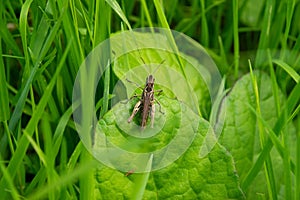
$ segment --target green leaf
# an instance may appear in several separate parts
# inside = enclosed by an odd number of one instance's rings
[[[194,42],[174,33],[177,40],[178,46],[182,48],[179,53],[173,49],[168,38],[168,30],[163,29],[161,34],[157,33],[124,32],[113,36],[111,43],[112,49],[118,57],[114,61],[113,69],[118,78],[126,84],[127,90],[127,99],[133,95],[133,91],[137,85],[126,82],[125,78],[143,87],[147,76],[151,74],[155,76],[155,85],[170,97],[179,99],[187,104],[201,115],[207,116],[211,105],[211,96],[213,91],[209,91],[208,87],[211,85],[221,83],[221,80],[212,80],[219,75],[210,74],[209,68],[211,64],[205,52]],[[192,53],[193,57],[184,53],[186,52]],[[195,53],[195,49],[200,51]],[[194,47],[193,51],[189,49]],[[181,63],[179,61],[178,57],[180,57]],[[200,113],[197,111],[200,107]]]
[[[250,106],[256,109],[256,100],[251,77],[249,74],[241,78],[235,85],[230,93],[225,99],[223,106],[220,111],[221,115],[227,114],[223,131],[219,141],[223,145],[231,152],[235,161],[238,174],[243,182],[254,164],[261,151],[261,146],[259,136],[258,126],[257,124],[259,120],[255,114],[249,107]],[[262,118],[271,128],[276,123],[277,117],[275,101],[272,89],[272,83],[269,76],[260,72],[255,72],[259,94],[259,102]],[[261,195],[268,197],[268,192],[266,186],[265,174],[263,174],[263,169],[259,169],[260,171],[257,177],[253,177],[253,182],[246,192],[248,199],[254,199]],[[281,176],[283,175],[283,168],[282,159],[278,153],[279,149],[273,149],[270,154],[273,166],[277,189],[279,192],[284,183],[283,183]],[[293,127],[289,125],[283,134],[289,133],[290,152],[295,152],[294,148],[295,138],[295,131]],[[280,104],[284,103],[284,98],[281,92],[279,95]],[[265,135],[266,139],[269,136]]]
[[[142,199],[242,199],[243,195],[239,186],[239,180],[235,172],[235,168],[233,160],[231,156],[225,148],[217,144],[207,156],[203,158],[199,158],[200,149],[203,143],[205,135],[214,133],[208,122],[198,117],[185,105],[175,100],[160,95],[159,100],[165,113],[164,115],[157,113],[153,130],[149,126],[142,132],[137,130],[137,134],[141,134],[145,135],[150,133],[158,127],[162,127],[161,131],[149,138],[138,138],[128,134],[126,127],[134,131],[134,123],[140,123],[137,121],[127,124],[127,117],[131,111],[129,108],[135,106],[133,101],[127,106],[121,103],[115,105],[104,117],[99,123],[103,131],[107,135],[106,140],[123,149],[132,152],[152,152],[154,156],[152,163],[152,170],[156,163],[164,162],[164,159],[169,159],[169,156],[165,156],[157,160],[155,153],[166,145],[171,143],[177,135],[182,135],[179,141],[185,142],[189,137],[194,135],[193,141],[189,147],[179,159],[165,167],[151,173]],[[97,171],[96,177],[98,184],[96,185],[95,192],[98,199],[105,199],[132,198],[140,191],[139,187],[143,187],[140,180],[146,181],[147,173],[138,173],[133,167],[124,172],[112,169],[103,165]],[[122,162],[130,164],[135,161],[133,157],[119,157],[116,161],[110,160],[117,168]],[[100,145],[96,143],[100,137],[98,131],[95,137],[94,153]],[[177,143],[176,148],[181,148],[181,143]],[[162,118],[166,118],[164,123],[162,123]],[[150,167],[145,163],[145,168]],[[178,105],[182,108],[178,110]],[[101,154],[100,159],[103,158]]]

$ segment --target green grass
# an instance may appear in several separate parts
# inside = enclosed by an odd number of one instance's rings
[[[300,119],[299,115],[300,87],[300,2],[295,0],[281,1],[270,0],[216,1],[177,0],[169,1],[102,0],[96,1],[60,0],[28,1],[3,1],[0,7],[0,104],[0,193],[2,199],[93,199],[100,198],[106,192],[135,199],[147,198],[156,192],[157,197],[189,197],[190,193],[175,195],[172,188],[160,189],[168,186],[166,179],[178,186],[181,179],[179,172],[190,177],[191,189],[185,191],[199,191],[201,180],[193,180],[193,169],[197,169],[200,174],[205,171],[206,159],[226,163],[230,168],[221,168],[229,173],[237,170],[237,177],[231,176],[223,179],[240,186],[231,191],[227,191],[227,195],[235,198],[300,199]],[[101,42],[119,32],[144,27],[161,27],[182,32],[200,43],[214,60],[224,81],[219,92],[218,103],[212,106],[203,96],[203,103],[197,109],[199,114],[212,124],[216,123],[223,112],[227,111],[224,129],[219,146],[203,159],[191,157],[192,152],[177,162],[178,172],[174,166],[157,172],[126,176],[116,170],[111,171],[96,161],[81,142],[76,130],[72,115],[72,95],[74,82],[80,66],[88,54]],[[109,66],[99,83],[98,106],[97,115],[101,118],[105,118],[110,109],[113,88],[120,78],[119,73]],[[226,139],[226,134],[232,134],[232,141],[243,141],[243,135],[253,142],[253,151],[239,153],[234,144]],[[214,176],[215,187],[208,185],[198,193],[202,197],[210,198],[203,190],[215,194],[225,192],[215,186],[223,180]],[[245,100],[244,105],[237,101],[230,102],[233,107],[224,108],[221,100],[226,94],[228,99],[237,94]],[[246,127],[239,124],[245,115],[255,123]],[[178,57],[179,71],[185,78],[188,70],[183,67],[183,61]],[[103,173],[111,174],[116,186],[108,185]],[[194,159],[199,161],[198,165],[184,165]],[[237,117],[236,125],[231,126],[230,117]],[[258,179],[262,180],[266,188],[258,188]],[[176,48],[173,38],[169,31],[168,40]],[[130,58],[126,63],[131,64],[140,61]],[[249,162],[241,159],[241,155],[251,158]],[[282,174],[277,173],[277,166],[282,166]],[[238,112],[240,107],[246,108],[242,114]],[[108,52],[102,52],[108,58],[112,55]],[[124,185],[131,186],[127,191]],[[226,148],[229,154],[222,152]],[[239,163],[243,163],[245,167],[240,167]],[[266,77],[265,84],[261,77]],[[283,181],[277,178],[282,175]]]

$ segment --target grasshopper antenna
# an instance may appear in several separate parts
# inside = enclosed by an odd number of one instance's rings
[[[166,59],[162,60],[153,72],[154,75],[158,69],[165,61],[165,60]]]
[[[140,50],[138,47],[139,47],[137,40],[138,37],[134,37],[134,33],[135,34],[131,29],[132,37],[132,38],[137,48],[138,53],[141,60],[146,67],[147,65],[148,70],[147,68],[148,74],[150,74],[150,70],[149,72],[150,68],[149,65],[146,64],[145,60],[144,60]],[[152,74],[156,74],[155,73],[158,69],[165,61],[166,60],[162,60],[153,72]]]

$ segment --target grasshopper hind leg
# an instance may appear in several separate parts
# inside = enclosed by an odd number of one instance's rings
[[[141,103],[141,101],[139,100],[134,107],[134,108],[130,117],[128,118],[127,122],[130,123],[131,122],[133,118],[137,113],[140,109]]]
[[[153,128],[154,124],[155,110],[155,104],[152,104],[150,110],[150,114],[151,124],[151,128]]]

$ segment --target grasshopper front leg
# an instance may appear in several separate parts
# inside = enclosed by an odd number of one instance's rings
[[[131,115],[128,119],[127,122],[130,123],[131,122],[133,118],[139,110],[140,109],[141,101],[142,100],[139,100],[134,107],[133,111]]]

